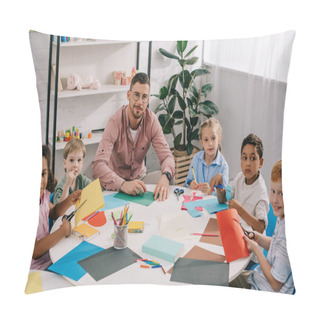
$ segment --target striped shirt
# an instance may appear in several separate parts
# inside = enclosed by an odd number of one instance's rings
[[[272,276],[278,281],[283,284],[279,292],[282,293],[293,294],[294,289],[294,285],[291,268],[286,246],[285,225],[285,218],[280,220],[278,218],[274,234],[271,241],[270,246],[267,257],[267,260],[272,267],[271,272]],[[259,264],[254,270],[248,281],[251,285],[253,289],[265,291],[274,291],[265,276]]]

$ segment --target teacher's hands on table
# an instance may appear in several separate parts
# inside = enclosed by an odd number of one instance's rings
[[[159,199],[159,201],[163,201],[167,199],[169,194],[169,182],[167,177],[165,176],[167,175],[162,175],[159,180],[156,186],[153,194],[155,200]]]
[[[145,184],[140,180],[133,180],[131,181],[125,181],[121,186],[120,191],[129,195],[139,195],[141,191],[143,194],[147,192]]]

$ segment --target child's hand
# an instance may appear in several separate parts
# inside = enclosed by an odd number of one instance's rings
[[[190,189],[194,190],[198,190],[198,185],[193,179],[190,184]]]
[[[71,186],[74,180],[74,178],[75,180],[78,174],[78,172],[74,170],[71,170],[67,172],[66,175],[66,180],[65,184],[69,186]]]
[[[71,204],[74,204],[80,199],[82,190],[78,190],[76,191],[75,191],[69,195],[67,199],[69,200]]]
[[[211,192],[212,194],[211,189],[208,183],[199,183],[199,188],[202,193],[207,194],[211,194]]]
[[[258,240],[256,238],[256,234],[255,232],[255,236],[254,240],[250,239],[248,236],[244,235],[244,238],[247,244],[247,245],[249,252],[256,252],[254,251],[259,250],[259,246],[257,242]],[[250,235],[252,233],[249,233],[249,237]]]
[[[214,186],[216,185],[223,184],[223,177],[221,173],[219,173],[213,177],[210,182],[210,186],[211,190],[214,190],[215,188]]]
[[[67,237],[71,234],[71,223],[66,219],[62,219],[62,223],[60,227],[63,231],[64,236]]]

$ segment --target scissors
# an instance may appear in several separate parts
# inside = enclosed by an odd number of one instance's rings
[[[179,196],[184,193],[184,190],[182,189],[176,188],[174,191],[174,192],[176,196],[178,201],[179,201]]]
[[[252,231],[248,231],[244,229],[239,221],[235,218],[233,218],[241,227],[244,233],[249,239],[253,240],[255,237],[255,233]]]
[[[73,211],[73,212],[68,215],[65,215],[62,217],[62,221],[65,217],[67,221],[70,221],[78,210],[80,209],[87,200],[87,199],[85,200],[80,204],[78,208]]]

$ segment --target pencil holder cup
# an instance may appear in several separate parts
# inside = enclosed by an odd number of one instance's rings
[[[123,249],[127,247],[128,226],[129,225],[116,225],[115,223],[114,228],[114,248],[117,249]]]

